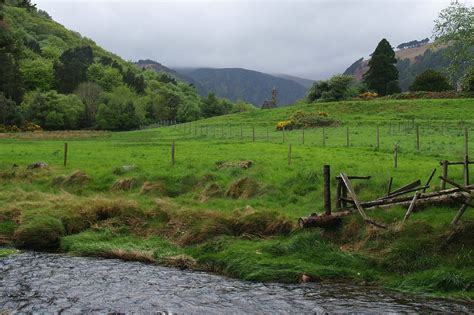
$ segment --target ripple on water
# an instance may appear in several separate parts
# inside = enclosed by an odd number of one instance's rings
[[[218,314],[227,313],[314,313],[337,312],[388,313],[438,312],[467,313],[474,312],[473,305],[443,300],[431,299],[373,288],[361,287],[342,284],[320,284],[310,283],[303,285],[271,284],[244,282],[206,273],[187,271],[132,262],[73,257],[38,253],[25,253],[0,259],[0,309],[8,311],[33,312],[140,312],[146,311],[165,312]]]

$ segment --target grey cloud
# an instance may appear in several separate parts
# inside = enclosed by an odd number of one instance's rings
[[[38,7],[46,10],[60,23],[94,40],[105,48],[129,60],[150,58],[171,67],[239,67],[272,73],[283,73],[316,79],[326,78],[334,74],[343,72],[347,66],[360,57],[369,55],[381,38],[386,38],[395,46],[401,42],[430,36],[434,20],[440,10],[449,4],[449,0],[437,1],[386,1],[382,0],[350,1],[208,1],[69,1],[37,0]]]

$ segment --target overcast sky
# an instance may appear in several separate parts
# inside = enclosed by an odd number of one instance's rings
[[[284,73],[314,79],[323,79],[337,73],[341,73],[353,62],[359,58],[368,56],[374,49],[380,39],[387,38],[393,47],[403,42],[432,36],[433,22],[439,11],[449,4],[449,0],[385,0],[271,1],[267,0],[241,1],[236,0],[192,1],[142,1],[32,0],[40,8],[45,10],[58,22],[92,39],[98,44],[128,60],[152,59],[170,67],[238,67],[271,73]],[[465,0],[466,3],[472,4],[473,0]]]

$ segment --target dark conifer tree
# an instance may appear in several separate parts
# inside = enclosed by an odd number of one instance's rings
[[[87,79],[87,70],[89,66],[93,61],[93,52],[91,46],[84,46],[66,50],[60,57],[59,62],[54,65],[54,69],[57,89],[60,93],[68,94],[73,92],[81,82],[85,82]]]
[[[14,37],[3,20],[3,17],[0,5],[0,92],[4,94],[5,97],[13,100],[17,103],[21,103],[24,92],[24,85],[22,76],[19,67],[19,61],[22,52],[20,44]]]
[[[385,39],[382,39],[377,46],[369,62],[369,70],[364,75],[364,81],[370,90],[374,90],[380,95],[386,95],[390,93],[396,92],[400,89],[395,87],[398,86],[398,71],[395,65],[397,61],[395,57],[395,53],[389,42]]]

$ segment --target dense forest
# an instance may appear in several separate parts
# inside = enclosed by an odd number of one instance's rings
[[[54,21],[45,11],[39,10],[29,0],[3,0],[0,5],[0,61],[2,72],[0,76],[0,129],[11,131],[37,129],[53,130],[64,129],[91,129],[128,130],[162,121],[172,121],[185,122],[212,116],[225,114],[235,111],[249,110],[254,107],[241,102],[235,104],[227,100],[218,98],[212,94],[205,97],[200,97],[194,86],[179,80],[168,74],[140,68],[101,48],[91,40],[65,28]]]

